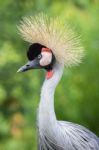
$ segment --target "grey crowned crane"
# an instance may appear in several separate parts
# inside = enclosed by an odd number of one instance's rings
[[[78,65],[81,61],[84,54],[84,52],[83,48],[80,44],[80,39],[75,34],[68,26],[69,25],[64,25],[60,19],[58,18],[51,18],[44,14],[39,14],[35,16],[34,17],[24,18],[21,22],[18,28],[23,39],[28,42],[31,43],[27,52],[28,62],[27,64],[21,67],[18,71],[19,72],[23,72],[32,69],[45,69],[46,71],[46,76],[41,91],[40,101],[38,115],[38,138],[39,136],[38,149],[41,150],[99,150],[99,138],[93,133],[84,127],[80,125],[65,121],[58,121],[55,114],[54,107],[54,97],[55,89],[59,82],[63,74],[64,66],[69,66]]]

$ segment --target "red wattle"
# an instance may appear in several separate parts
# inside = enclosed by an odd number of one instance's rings
[[[47,71],[46,78],[49,79],[53,76],[54,72],[53,70],[49,70],[51,71]]]

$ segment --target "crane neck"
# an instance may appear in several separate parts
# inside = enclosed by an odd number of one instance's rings
[[[45,128],[49,125],[47,124],[52,125],[56,123],[56,117],[54,109],[54,95],[56,87],[59,82],[61,78],[63,73],[64,65],[57,63],[56,63],[53,69],[54,73],[54,74],[52,78],[47,80],[46,78],[42,87],[41,94],[41,96],[39,108],[38,120],[39,126],[40,129]]]

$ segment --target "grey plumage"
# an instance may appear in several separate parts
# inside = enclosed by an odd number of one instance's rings
[[[54,67],[54,72],[55,72],[54,76],[48,81],[46,79],[43,85],[41,97],[39,110],[38,114],[39,114],[38,122],[39,142],[39,150],[99,150],[99,138],[93,133],[84,127],[77,124],[72,123],[63,121],[57,121],[53,106],[55,104],[53,103],[54,99],[53,96],[55,88],[60,80],[63,73],[63,66],[57,63],[56,64]]]
[[[57,129],[57,132],[61,131],[60,136],[60,143],[64,143],[60,147],[59,143],[55,142],[52,141],[54,140],[49,138],[51,137],[47,137],[49,136],[45,134],[45,137],[43,134],[43,136],[39,134],[40,141],[39,142],[39,150],[99,150],[99,138],[94,134],[90,131],[84,127],[77,124],[69,123],[71,122],[57,121],[59,129]],[[56,135],[54,135],[57,139],[57,134],[58,134],[60,133],[56,133]]]

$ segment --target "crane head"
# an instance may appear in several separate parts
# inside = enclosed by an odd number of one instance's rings
[[[26,41],[33,44],[29,47],[27,54],[27,56],[29,60],[29,62],[18,70],[18,72],[23,72],[31,69],[42,68],[46,69],[47,71],[47,77],[50,78],[53,74],[53,68],[55,61],[68,67],[71,66],[78,65],[81,61],[84,55],[84,49],[82,45],[80,43],[80,39],[73,30],[69,26],[67,22],[66,24],[63,20],[62,22],[62,18],[56,17],[57,18],[51,17],[47,16],[49,15],[43,14],[42,13],[34,16],[26,17],[22,19],[19,26],[18,25],[19,32],[22,38]]]
[[[48,48],[38,43],[35,43],[31,45],[30,46],[27,52],[27,56],[29,61],[16,72],[24,72],[28,70],[35,69],[45,69],[47,72],[47,79],[51,78],[53,74],[53,68],[55,61],[56,60],[54,55],[52,51]]]

